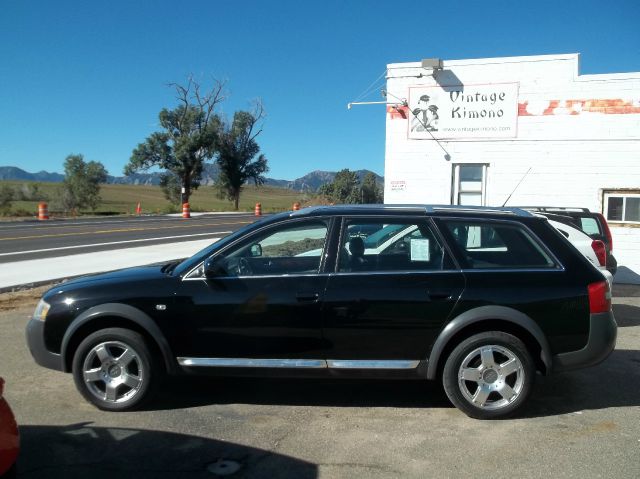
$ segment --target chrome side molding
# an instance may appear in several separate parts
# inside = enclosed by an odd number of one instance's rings
[[[287,359],[261,359],[239,358],[196,358],[178,357],[177,360],[180,366],[195,367],[236,367],[259,368],[326,368],[326,362],[323,360]]]
[[[263,359],[241,358],[200,358],[178,357],[177,360],[179,365],[185,367],[234,367],[257,368],[279,368],[352,369],[413,369],[417,368],[419,364],[419,360],[332,360],[310,359]]]
[[[417,360],[327,360],[327,367],[333,369],[414,369],[418,367],[419,361]]]

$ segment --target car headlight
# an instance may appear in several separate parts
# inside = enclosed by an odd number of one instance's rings
[[[36,307],[35,312],[34,310],[33,318],[39,320],[43,321],[45,320],[50,308],[50,304],[41,299]]]

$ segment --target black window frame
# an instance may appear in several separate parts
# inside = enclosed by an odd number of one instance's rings
[[[221,249],[206,257],[184,275],[183,280],[188,280],[205,279],[204,276],[193,276],[202,266],[207,259],[212,258],[218,258],[226,256],[230,250],[245,247],[255,241],[256,237],[263,237],[293,225],[324,222],[327,226],[327,232],[324,245],[320,257],[320,261],[318,271],[313,273],[305,273],[300,275],[320,275],[327,274],[326,267],[330,262],[331,246],[334,241],[332,236],[335,236],[336,218],[329,216],[313,216],[311,217],[293,218],[269,224],[238,238],[234,241],[226,245]],[[274,275],[252,275],[250,276],[242,276],[241,278],[262,278]],[[296,276],[296,273],[276,274],[275,276]],[[239,276],[223,276],[219,279],[232,278],[239,278]]]
[[[330,251],[330,255],[332,262],[329,268],[332,274],[395,274],[408,272],[411,273],[435,273],[456,271],[460,271],[460,265],[434,222],[432,217],[423,215],[419,216],[403,215],[377,215],[344,215],[339,218],[339,222],[336,226],[333,247]],[[339,266],[340,244],[348,226],[349,221],[361,222],[365,224],[368,222],[377,222],[393,224],[395,223],[418,224],[421,222],[429,229],[442,249],[444,254],[442,268],[440,269],[414,269],[406,270],[402,269],[386,270],[379,270],[356,272],[339,271]],[[448,262],[451,266],[450,268],[444,267]],[[448,257],[448,261],[444,258]]]
[[[436,225],[454,253],[454,257],[462,267],[462,270],[471,271],[493,271],[512,272],[525,270],[528,271],[555,271],[564,270],[563,266],[556,256],[530,227],[522,222],[504,219],[498,219],[474,217],[448,216],[433,219]],[[474,267],[469,262],[466,254],[453,235],[445,223],[450,222],[461,222],[499,224],[520,228],[528,234],[529,236],[537,245],[549,258],[553,264],[549,266],[515,266],[511,268],[502,266],[495,266],[483,268]]]

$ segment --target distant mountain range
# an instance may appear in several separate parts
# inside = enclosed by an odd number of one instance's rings
[[[0,167],[0,180],[20,180],[27,181],[50,182],[62,182],[64,178],[64,175],[57,173],[50,173],[45,171],[41,171],[36,173],[29,173],[19,168],[11,166]]]
[[[289,189],[297,191],[305,191],[314,192],[323,184],[332,182],[337,172],[315,170],[293,181],[267,178],[265,184],[270,186]],[[13,180],[47,182],[62,182],[64,178],[62,174],[43,171],[35,173],[30,173],[14,166],[2,166],[0,170],[0,180]],[[161,173],[138,173],[127,176],[108,176],[107,184],[159,185]],[[213,185],[220,173],[216,164],[207,164],[204,169],[202,179],[202,185]],[[357,170],[358,177],[361,181],[370,170]],[[374,173],[379,184],[384,183],[384,178]]]

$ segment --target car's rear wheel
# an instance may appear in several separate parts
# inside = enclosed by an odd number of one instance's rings
[[[491,331],[474,335],[461,342],[447,358],[443,372],[443,381],[445,392],[454,405],[471,417],[481,419],[490,419],[506,417],[515,413],[525,402],[531,391],[535,373],[534,363],[529,352],[523,342],[513,335],[497,331]]]
[[[74,356],[72,369],[76,387],[85,398],[100,409],[114,411],[130,410],[138,407],[149,398],[157,383],[160,375],[159,363],[154,357],[144,338],[138,333],[127,329],[117,328],[110,328],[97,331],[85,338],[78,347]]]

